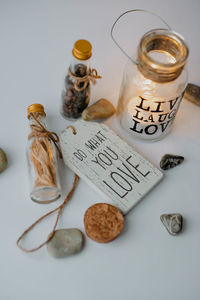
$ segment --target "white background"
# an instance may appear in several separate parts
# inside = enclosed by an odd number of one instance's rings
[[[138,0],[111,1],[107,0],[61,1],[1,1],[0,1],[0,145],[8,154],[9,166],[0,176],[0,300],[39,300],[46,299],[95,300],[110,299],[143,300],[200,299],[200,221],[199,174],[200,126],[199,122],[200,108],[183,99],[174,128],[171,134],[161,141],[153,143],[147,143],[129,140],[132,145],[158,167],[161,156],[166,153],[182,154],[185,158],[185,162],[176,168],[165,172],[165,179],[127,215],[125,229],[119,238],[109,244],[98,244],[86,238],[84,250],[80,254],[63,259],[57,260],[49,256],[45,247],[33,254],[25,254],[16,247],[16,239],[29,225],[44,213],[61,203],[72,185],[73,173],[66,167],[62,171],[63,197],[52,205],[40,205],[32,202],[29,198],[29,194],[25,152],[27,133],[26,107],[32,103],[37,102],[44,104],[48,117],[49,128],[60,133],[69,123],[59,115],[60,95],[65,73],[69,64],[73,43],[80,38],[85,38],[91,41],[93,48],[92,66],[96,67],[103,78],[93,89],[92,103],[102,97],[106,97],[116,105],[124,66],[127,60],[112,41],[109,34],[112,23],[125,10],[136,8],[149,9],[159,14],[177,31],[184,35],[190,47],[189,70],[189,81],[200,85],[200,44],[199,39],[200,17],[200,1],[156,0],[152,1]],[[101,197],[80,179],[75,195],[65,209],[59,222],[59,228],[78,227],[84,232],[83,219],[85,210],[94,203],[102,201]],[[175,237],[169,235],[159,220],[161,213],[180,213],[184,216],[185,224],[183,233]],[[29,248],[37,245],[46,238],[55,219],[54,215],[38,226],[24,241],[23,245]],[[123,36],[133,49],[135,48],[134,32],[139,30],[145,20],[141,18],[141,24],[129,28],[131,33],[127,31]],[[110,119],[107,123],[114,128],[114,122]]]

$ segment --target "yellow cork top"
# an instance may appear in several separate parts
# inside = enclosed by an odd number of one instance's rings
[[[85,40],[77,40],[74,45],[74,47],[72,51],[73,56],[77,59],[80,60],[86,60],[90,58],[92,54],[92,46],[89,41]]]
[[[31,104],[30,107],[29,105],[27,109],[28,115],[27,117],[29,118],[30,117],[30,113],[32,113],[37,112],[45,115],[46,116],[43,105],[36,103],[35,104]]]

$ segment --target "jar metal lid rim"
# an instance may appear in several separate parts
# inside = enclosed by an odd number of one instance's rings
[[[187,59],[189,54],[189,50],[186,42],[183,36],[175,31],[166,29],[154,29],[145,33],[142,38],[139,45],[139,49],[141,48],[143,55],[146,60],[148,60],[152,67],[153,68],[155,69],[160,67],[164,72],[164,70],[168,71],[170,67],[170,69],[182,67],[185,63]],[[172,37],[173,35],[174,40],[178,40],[181,45],[182,43],[182,45],[184,49],[183,54],[178,60],[173,63],[165,63],[159,62],[149,56],[144,44],[145,39],[146,39],[151,35],[157,37],[159,36],[159,32],[161,37],[161,35],[168,37]],[[138,56],[138,64],[140,64],[140,60]]]

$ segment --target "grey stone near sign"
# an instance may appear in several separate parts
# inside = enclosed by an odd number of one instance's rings
[[[167,230],[171,235],[177,235],[180,231],[181,233],[183,222],[183,217],[179,214],[162,214],[160,218],[162,222]]]
[[[185,98],[189,101],[199,106],[200,106],[200,87],[194,84],[189,83],[186,88],[184,95]]]
[[[48,242],[47,247],[48,253],[52,256],[56,258],[60,258],[75,254],[76,253],[80,252],[83,246],[83,240],[84,238],[82,233],[80,230],[73,228],[69,228],[71,229],[64,229],[56,230],[54,235],[52,239]]]
[[[160,165],[161,169],[166,170],[171,169],[169,168],[173,168],[175,167],[184,161],[184,157],[182,156],[170,154],[166,154],[161,158]]]

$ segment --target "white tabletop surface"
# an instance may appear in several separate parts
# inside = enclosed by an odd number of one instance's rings
[[[158,167],[161,156],[166,153],[182,154],[185,158],[185,163],[165,173],[165,179],[126,216],[125,229],[119,238],[109,244],[98,244],[87,238],[82,252],[77,255],[57,260],[49,256],[45,247],[33,254],[25,254],[16,247],[16,239],[29,225],[44,213],[61,203],[71,186],[74,174],[66,167],[62,170],[63,197],[52,205],[41,205],[34,203],[29,199],[29,195],[25,149],[27,137],[26,107],[32,103],[37,102],[44,104],[48,117],[49,128],[59,133],[70,123],[59,115],[60,95],[65,73],[69,64],[73,42],[80,38],[89,39],[93,46],[92,66],[96,67],[103,78],[93,89],[92,102],[104,97],[117,104],[120,85],[126,59],[112,41],[109,34],[112,23],[125,10],[137,8],[149,9],[160,15],[177,31],[185,36],[190,48],[190,56],[188,66],[190,82],[200,84],[200,44],[199,39],[200,17],[200,1],[162,0],[118,0],[84,1],[73,0],[28,1],[0,0],[0,92],[1,96],[0,119],[0,146],[7,152],[9,163],[7,170],[0,174],[0,193],[1,197],[0,221],[0,300],[39,300],[46,299],[95,300],[110,299],[143,300],[200,299],[200,208],[199,187],[200,147],[200,108],[183,99],[173,131],[164,140],[153,143],[147,143],[129,140],[132,145]],[[80,180],[74,196],[66,207],[60,219],[58,228],[79,228],[84,232],[83,218],[85,210],[92,204],[104,200],[84,182]],[[160,222],[160,214],[174,212],[181,213],[185,220],[184,230],[178,237],[170,236]],[[23,243],[27,248],[36,246],[47,237],[55,218],[53,215],[30,233]],[[123,34],[130,47],[135,48],[134,32],[144,25],[131,26],[132,34]],[[106,122],[111,128],[115,127],[113,119]]]

